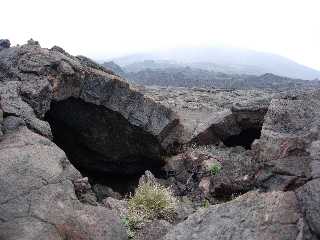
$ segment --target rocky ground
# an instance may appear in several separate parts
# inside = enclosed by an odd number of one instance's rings
[[[237,74],[227,73],[226,68],[220,72],[217,68],[204,70],[204,65],[200,63],[194,65],[190,63],[184,66],[161,62],[152,61],[136,62],[128,65],[124,65],[122,68],[113,62],[103,63],[106,68],[111,69],[116,73],[124,77],[133,83],[141,85],[152,86],[152,85],[161,86],[188,87],[188,88],[197,87],[209,88],[240,89],[269,89],[278,91],[280,89],[284,91],[295,88],[300,89],[320,88],[320,83],[317,79],[306,81],[302,79],[289,78],[283,76],[288,76],[288,72],[277,75],[268,72],[250,73],[254,75],[244,74]],[[274,69],[269,71],[274,73],[278,71]]]
[[[82,56],[72,56],[59,47],[48,49],[41,48],[38,42],[31,40],[26,45],[11,47],[8,40],[0,40],[0,239],[10,240],[31,239],[108,239],[112,240],[133,238],[139,240],[243,239],[320,240],[320,141],[319,137],[320,117],[320,90],[283,92],[260,90],[234,90],[173,88],[132,86],[119,76]],[[128,211],[128,194],[136,187],[139,177],[149,169],[156,177],[147,171],[144,177],[170,188],[178,200],[175,216],[170,219],[158,218],[148,222],[129,235],[125,217]]]

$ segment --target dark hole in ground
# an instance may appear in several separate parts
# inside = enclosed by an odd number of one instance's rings
[[[261,135],[261,128],[249,128],[241,131],[240,134],[231,136],[223,140],[224,145],[228,147],[242,146],[243,147],[246,149],[251,149],[251,146],[255,139],[259,139]]]
[[[138,180],[145,170],[150,170],[156,175],[161,175],[160,170],[163,164],[161,156],[162,154],[162,149],[156,138],[142,129],[131,124],[119,113],[97,105],[85,102],[79,99],[69,98],[69,99],[57,102],[52,102],[50,109],[46,114],[45,119],[50,124],[55,142],[60,148],[64,150],[71,163],[81,172],[83,176],[88,176],[91,183],[98,183],[112,187],[116,191],[124,193],[132,191]]]

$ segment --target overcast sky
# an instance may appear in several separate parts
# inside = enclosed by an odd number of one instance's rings
[[[0,19],[0,38],[9,38],[13,44],[24,43],[31,37],[39,41],[44,48],[58,45],[73,54],[81,54],[96,59],[100,59],[124,55],[130,53],[178,47],[197,46],[206,46],[214,44],[221,44],[267,52],[275,53],[292,59],[298,62],[320,70],[320,0],[156,0],[25,0],[7,0],[0,3],[1,10]]]

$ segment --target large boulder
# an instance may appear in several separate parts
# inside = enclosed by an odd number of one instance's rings
[[[261,164],[261,169],[257,176],[257,180],[259,185],[267,189],[276,190],[294,190],[305,183],[312,178],[319,177],[319,153],[320,100],[320,92],[319,90],[303,94],[292,99],[273,99],[267,112],[261,134],[261,138],[254,143],[254,148],[257,152],[257,159]]]
[[[114,240],[117,239],[127,239],[125,230],[115,213],[102,207],[94,207],[80,203],[76,197],[73,183],[81,177],[80,173],[70,164],[64,152],[48,139],[30,131],[25,125],[22,119],[15,117],[8,117],[4,119],[5,132],[0,141],[0,161],[1,165],[0,172],[0,214],[1,218],[0,225],[0,239],[12,240],[25,239],[106,239]]]
[[[320,235],[320,207],[319,209],[320,203],[320,179],[317,179],[310,181],[306,184],[297,190],[297,195],[302,207],[303,214],[305,215],[306,220],[308,223],[312,232],[317,236],[319,237]]]
[[[309,239],[310,233],[308,227],[300,213],[297,199],[293,192],[276,192],[260,194],[256,192],[250,192],[230,202],[212,206],[198,210],[195,214],[189,216],[187,220],[174,227],[163,239],[166,240],[220,240],[224,239],[235,240],[257,240],[255,239],[264,240],[279,239],[283,240],[304,239]]]

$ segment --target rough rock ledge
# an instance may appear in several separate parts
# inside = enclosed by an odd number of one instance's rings
[[[160,104],[156,103],[133,88],[124,80],[84,57],[73,57],[60,48],[44,49],[35,41],[29,41],[28,44],[17,47],[5,48],[0,51],[0,92],[2,109],[4,116],[17,116],[24,120],[29,129],[37,133],[50,138],[53,133],[53,139],[64,149],[71,160],[77,167],[116,173],[133,173],[137,171],[143,172],[147,167],[158,165],[162,155],[175,150],[174,146],[184,143],[180,137],[181,129],[178,118],[174,112]],[[136,169],[140,166],[147,165],[144,169]],[[48,122],[50,123],[53,131],[51,132]],[[72,151],[75,156],[69,155]],[[69,132],[64,132],[67,128]]]

